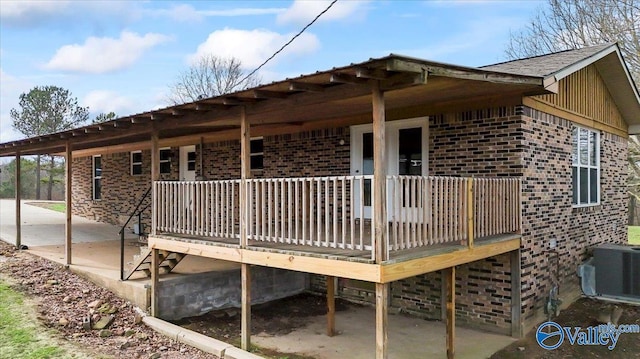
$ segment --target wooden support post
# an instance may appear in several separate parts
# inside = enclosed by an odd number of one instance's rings
[[[444,270],[440,270],[441,280],[441,320],[446,323],[447,317],[447,309],[446,305],[448,296],[448,284],[446,277],[448,273],[446,269],[442,269]]]
[[[248,351],[250,349],[251,327],[251,268],[249,264],[243,263],[241,269],[242,294],[241,307],[241,348]]]
[[[385,151],[385,108],[384,95],[380,88],[379,81],[374,81],[372,88],[373,139],[374,153],[373,198],[373,217],[374,223],[373,228],[374,232],[373,234],[376,263],[380,263],[388,259],[386,238],[385,234],[387,221],[386,210],[386,179],[387,171]]]
[[[151,191],[152,197],[152,223],[151,234],[154,235],[156,234],[156,208],[157,204],[156,193],[155,189],[153,187],[156,180],[157,182],[160,178],[160,168],[159,147],[158,143],[159,139],[158,132],[157,130],[153,129],[151,137],[151,175],[150,179],[151,181],[150,185],[152,189]]]
[[[521,251],[519,249],[514,251],[510,252],[511,276],[511,336],[517,338],[522,338],[524,334],[523,331],[523,327],[521,315],[522,304],[521,299]]]
[[[72,151],[70,142],[68,140],[66,144],[65,169],[65,197],[66,211],[65,234],[65,261],[66,265],[72,265]]]
[[[387,359],[388,355],[388,339],[387,335],[388,321],[388,309],[389,287],[389,283],[376,283],[376,359]]]
[[[159,249],[153,248],[151,252],[151,262],[150,266],[151,274],[151,308],[150,312],[153,317],[157,317],[159,315],[158,306],[159,302],[158,300],[159,286],[158,288],[159,280]]]
[[[327,336],[331,337],[335,335],[335,276],[326,276],[327,298]]]
[[[16,155],[15,172],[15,191],[16,211],[15,215],[16,221],[16,248],[20,250],[21,244],[21,157],[19,151]]]
[[[473,178],[467,178],[467,190],[468,206],[467,211],[468,223],[467,234],[468,240],[467,244],[469,249],[474,248],[474,220],[475,206],[473,186]]]
[[[447,288],[447,296],[446,309],[447,313],[446,326],[446,336],[447,358],[450,359],[454,358],[455,354],[455,267],[450,267],[444,271]]]
[[[152,130],[151,141],[151,182],[150,184],[152,188],[152,224],[151,233],[155,235],[156,231],[156,204],[157,206],[156,192],[153,188],[155,181],[159,180],[160,176],[159,149],[158,143],[159,139],[158,132],[155,128]],[[159,250],[154,247],[151,252],[151,315],[155,317],[159,314],[158,310],[159,300],[158,296],[159,290]]]
[[[241,107],[241,171],[240,194],[240,244],[242,248],[246,248],[248,244],[248,227],[250,220],[248,217],[248,212],[247,179],[251,178],[250,163],[250,126],[247,120],[246,111],[245,107]]]

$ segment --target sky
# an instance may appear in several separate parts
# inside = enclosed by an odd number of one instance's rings
[[[18,109],[19,96],[36,86],[58,86],[69,90],[82,106],[88,106],[91,119],[100,113],[115,112],[119,117],[168,106],[169,88],[188,67],[203,54],[238,58],[247,72],[253,70],[289,40],[330,4],[331,0],[293,1],[73,1],[23,1],[0,0],[0,144],[25,137],[12,129],[11,108]],[[392,53],[459,65],[480,66],[506,60],[504,52],[511,32],[520,31],[544,3],[536,1],[374,1],[340,0],[281,53],[259,71],[257,76],[265,83],[364,61]]]

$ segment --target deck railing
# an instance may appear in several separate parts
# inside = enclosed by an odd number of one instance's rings
[[[248,181],[249,221],[248,236],[250,240],[265,242],[357,250],[371,250],[371,221],[361,220],[357,214],[365,212],[365,183],[372,180],[373,176],[336,176],[334,177],[252,179]]]
[[[387,180],[388,211],[387,234],[389,251],[408,249],[446,243],[468,243],[470,239],[486,237],[506,233],[517,233],[520,228],[520,180],[516,178],[474,178],[418,176],[390,176]]]
[[[155,225],[157,230],[163,232],[196,236],[223,238],[239,238],[239,196],[240,180],[224,180],[220,181],[161,181],[155,182],[155,206]]]
[[[331,176],[327,177],[248,179],[246,183],[247,193],[247,236],[250,243],[286,244],[309,247],[367,251],[373,256],[372,224],[370,220],[376,199],[372,198],[373,176]],[[387,176],[387,219],[386,234],[389,252],[443,244],[467,244],[474,239],[508,233],[517,233],[520,229],[520,180],[516,178],[473,178],[418,176]],[[240,180],[187,182],[161,181],[154,184],[154,229],[158,232],[236,240],[240,239]]]

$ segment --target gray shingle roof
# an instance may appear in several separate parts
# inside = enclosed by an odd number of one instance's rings
[[[587,47],[575,50],[568,50],[560,52],[511,61],[479,67],[481,69],[520,75],[544,77],[555,73],[582,60],[590,57],[605,49],[615,45],[612,43],[605,44]]]

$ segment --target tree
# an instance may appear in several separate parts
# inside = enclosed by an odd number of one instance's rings
[[[93,119],[92,124],[97,124],[113,120],[117,118],[117,116],[114,112],[111,112],[107,113],[101,113],[99,114]]]
[[[14,129],[29,137],[38,136],[70,129],[82,124],[88,119],[88,108],[79,106],[77,101],[68,90],[54,86],[36,86],[27,93],[22,93],[19,97],[19,109],[10,109]],[[55,157],[51,156],[48,174],[48,199],[51,199],[51,192],[54,181]],[[41,159],[39,154],[36,158],[36,199],[40,199],[40,193]]]
[[[204,98],[217,96],[235,91],[242,90],[259,85],[260,79],[254,74],[247,76],[243,70],[241,61],[235,58],[222,58],[211,54],[202,56],[197,62],[179,75],[177,81],[170,86],[170,93],[167,99],[173,104],[180,104],[188,102],[192,102]]]
[[[21,198],[28,199],[33,199],[35,196],[35,163],[33,160],[26,158],[21,158]],[[15,170],[16,160],[14,159],[9,162],[0,166],[0,198],[15,198]]]
[[[617,42],[633,79],[636,85],[640,85],[640,0],[548,0],[548,7],[540,10],[524,30],[512,34],[505,53],[511,59],[541,55],[546,53],[579,48],[609,42]],[[629,220],[633,221],[636,201],[640,200],[640,142],[636,136],[630,136],[629,141],[628,170],[628,190],[630,194],[629,207],[630,211]]]
[[[540,55],[551,52],[573,49],[610,42],[618,42],[623,55],[636,84],[640,84],[640,0],[548,0],[548,6],[537,13],[525,29],[511,34],[510,40],[505,51],[507,56],[512,59]]]

